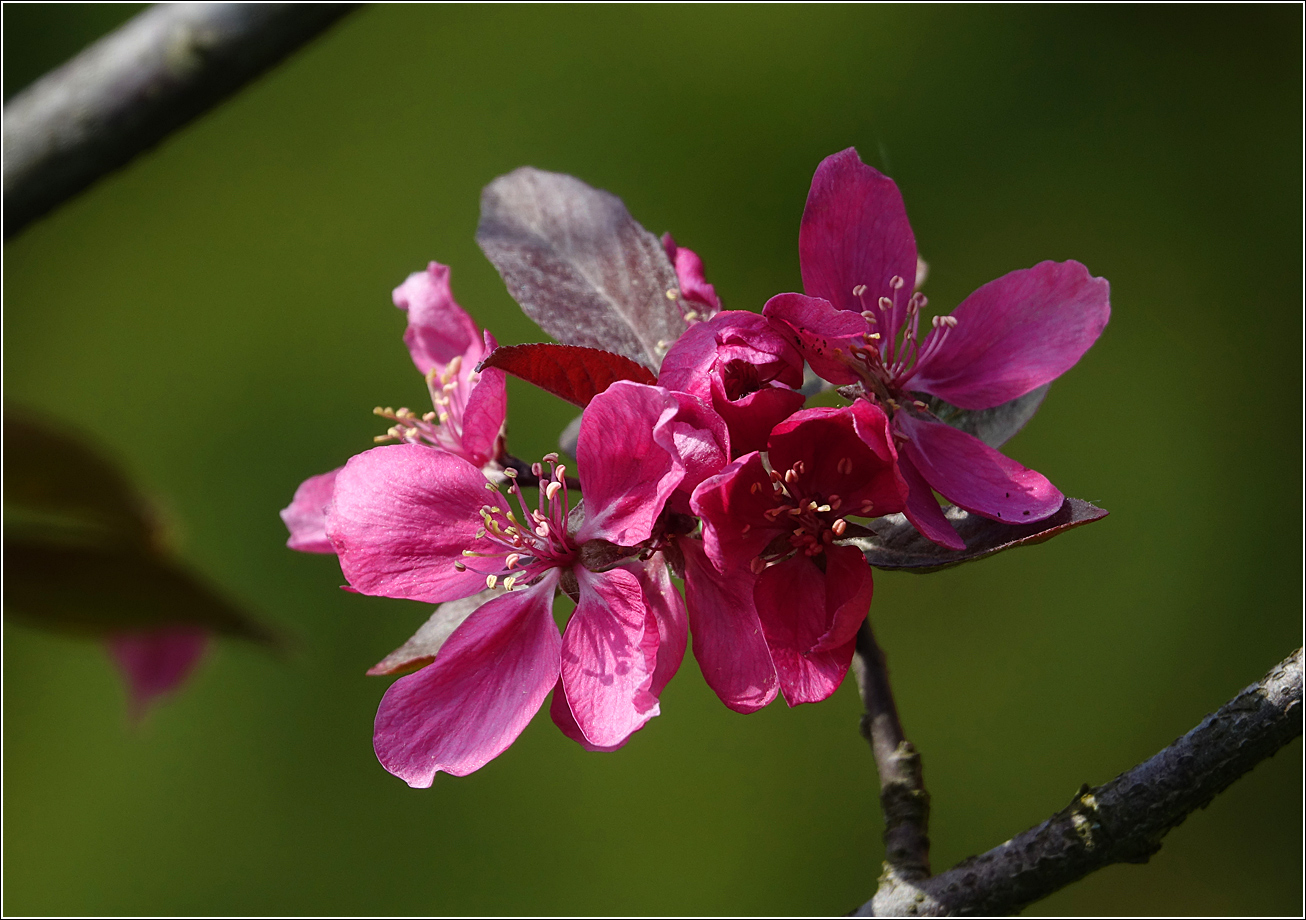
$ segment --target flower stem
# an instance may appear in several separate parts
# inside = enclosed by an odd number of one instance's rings
[[[856,652],[853,667],[865,708],[861,721],[861,733],[871,746],[880,780],[880,800],[885,823],[885,874],[904,880],[921,880],[930,876],[928,826],[930,799],[924,785],[920,755],[904,735],[890,685],[885,655],[876,642],[869,620],[861,625],[856,638]]]

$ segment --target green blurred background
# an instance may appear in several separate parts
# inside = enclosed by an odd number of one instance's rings
[[[1301,9],[1277,7],[367,7],[237,97],[4,246],[5,398],[72,422],[115,456],[171,513],[187,561],[298,641],[289,660],[223,641],[184,689],[133,729],[119,679],[99,645],[6,627],[4,647],[4,910],[16,914],[457,914],[844,913],[872,894],[882,853],[873,761],[857,733],[858,701],[850,685],[822,704],[740,717],[718,703],[689,657],[654,722],[616,755],[585,754],[540,715],[510,750],[476,774],[414,792],[375,763],[369,732],[386,681],[363,675],[427,616],[422,605],[345,594],[335,560],[288,552],[278,514],[300,481],[371,445],[374,404],[423,406],[426,392],[403,347],[389,290],[432,258],[452,265],[455,296],[505,343],[539,340],[473,242],[481,186],[523,163],[573,174],[622,196],[639,221],[697,250],[728,307],[758,309],[772,293],[800,289],[796,232],[811,174],[822,157],[849,145],[900,182],[930,275],[926,293],[944,311],[986,280],[1044,259],[1078,259],[1112,282],[1113,322],[1007,452],[1112,513],[1102,524],[936,577],[879,574],[872,615],[892,667],[905,726],[924,754],[937,869],[995,845],[1063,807],[1081,782],[1101,783],[1162,747],[1298,646],[1301,626]],[[1058,893],[1031,912],[1079,914],[1297,914],[1301,908],[1301,742],[1296,742],[1177,829],[1148,866],[1116,866]],[[9,95],[138,8],[4,6],[5,93]],[[571,408],[513,383],[509,437],[521,457],[548,451]]]

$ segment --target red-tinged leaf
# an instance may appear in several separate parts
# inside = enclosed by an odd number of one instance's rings
[[[966,550],[954,551],[937,545],[920,534],[901,514],[889,515],[874,521],[867,527],[850,524],[845,533],[852,538],[842,541],[863,550],[871,566],[883,569],[926,573],[980,559],[1011,548],[1043,542],[1063,532],[1104,518],[1108,512],[1085,501],[1067,497],[1059,511],[1044,520],[1027,524],[1011,525],[996,522],[951,506],[945,509],[946,515],[966,544]]]
[[[499,347],[483,360],[478,369],[499,368],[584,409],[590,400],[616,381],[627,380],[650,385],[656,382],[654,374],[643,366],[619,354],[586,347],[542,343]]]
[[[476,240],[503,277],[509,291],[527,315],[558,342],[609,350],[656,369],[670,346],[687,328],[680,308],[679,280],[660,240],[635,221],[617,195],[591,187],[572,176],[523,167],[494,180],[483,191]]]

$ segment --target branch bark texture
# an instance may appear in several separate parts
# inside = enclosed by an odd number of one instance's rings
[[[4,108],[3,233],[6,239],[212,107],[354,9],[356,4],[259,4],[185,3],[159,5],[143,12],[13,98]]]
[[[1099,787],[1082,787],[1068,806],[1046,821],[978,857],[973,857],[935,877],[913,880],[893,871],[889,863],[875,896],[858,910],[858,916],[938,916],[1012,913],[1105,866],[1120,862],[1144,862],[1159,849],[1162,836],[1260,762],[1303,733],[1303,658],[1300,649],[1159,754]]]

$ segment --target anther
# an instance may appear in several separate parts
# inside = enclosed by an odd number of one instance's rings
[[[671,301],[675,301],[678,297],[678,292],[674,289],[667,289],[665,293],[667,299]]]
[[[754,482],[750,487],[750,494],[757,494],[761,492],[762,488],[762,484],[759,482]]]
[[[842,518],[838,518],[831,526],[831,529],[836,536],[842,536],[846,530],[847,524],[846,520]]]
[[[547,500],[553,501],[557,495],[562,489],[562,483],[556,481],[549,483],[545,490]]]
[[[884,310],[888,310],[893,308],[893,302],[888,296],[881,296],[878,301],[880,307]]]
[[[551,463],[556,463],[559,458],[559,454],[556,452],[552,452],[545,454],[542,458],[544,462]]]
[[[890,287],[896,290],[902,288],[905,282],[903,278],[898,275],[894,275],[889,282]]]
[[[467,570],[467,566],[463,562],[459,561],[454,561],[453,566],[457,572],[464,572]]]
[[[494,574],[486,575],[486,583],[488,588],[492,589],[496,587],[498,580],[498,576]]]
[[[815,508],[816,512],[822,513],[829,512],[833,510],[831,505],[827,504],[823,504]]]
[[[517,553],[509,553],[505,558],[505,568],[511,569],[521,560],[521,555]]]
[[[760,574],[766,567],[766,562],[759,556],[753,558],[750,563],[750,569],[754,575]]]
[[[508,468],[503,471],[505,476],[510,479],[516,479],[519,475],[517,470],[513,468]]]
[[[855,297],[860,297],[867,291],[867,286],[863,284],[859,284],[853,288],[852,292]]]
[[[852,473],[853,465],[850,457],[843,457],[838,461],[837,468],[838,472],[843,475],[848,475]]]
[[[783,478],[785,483],[789,485],[795,484],[799,478],[795,470],[791,468],[791,469],[785,472]]]

